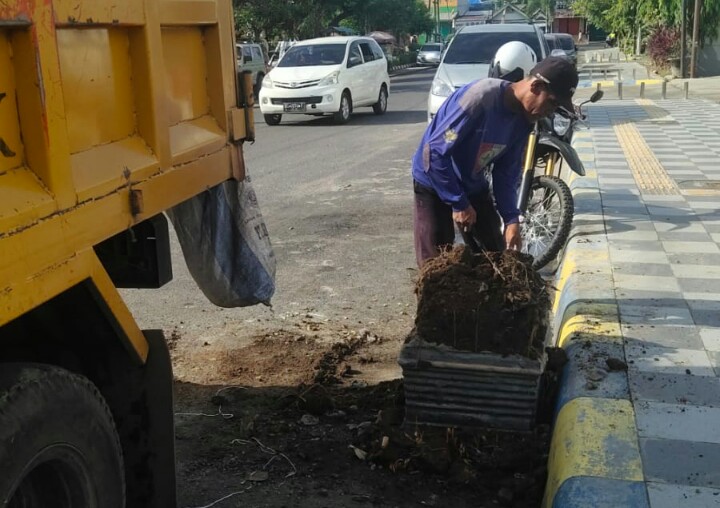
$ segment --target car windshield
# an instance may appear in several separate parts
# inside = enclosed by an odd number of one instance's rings
[[[570,37],[557,37],[556,41],[557,40],[560,47],[564,50],[573,50],[574,48],[574,40]]]
[[[278,67],[299,67],[312,66],[335,65],[341,64],[344,60],[346,49],[346,44],[323,44],[294,46],[289,49],[278,64]]]
[[[427,51],[425,52],[434,51],[440,51],[442,47],[438,44],[424,44],[420,49],[420,51]]]
[[[542,57],[539,39],[535,32],[482,32],[476,33],[458,34],[453,40],[444,57],[443,64],[490,64],[497,50],[504,44],[511,41],[520,41],[530,46],[537,55],[539,61]]]

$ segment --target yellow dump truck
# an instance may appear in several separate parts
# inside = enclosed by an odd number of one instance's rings
[[[252,93],[236,82],[234,29],[231,0],[1,0],[0,15],[0,506],[63,508],[175,507],[174,448],[171,365],[162,332],[141,330],[120,297],[117,287],[159,287],[170,279],[168,227],[163,211],[225,180],[244,177],[242,142],[252,137]]]

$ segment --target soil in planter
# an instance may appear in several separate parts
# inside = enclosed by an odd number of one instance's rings
[[[542,356],[550,306],[549,286],[532,267],[532,256],[514,251],[475,253],[464,246],[457,246],[428,262],[422,269],[416,288],[418,303],[415,333],[426,341],[448,345],[458,350],[474,352],[488,351],[503,354],[518,354],[534,359]]]

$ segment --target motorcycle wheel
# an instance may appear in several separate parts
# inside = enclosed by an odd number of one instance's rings
[[[523,244],[523,252],[530,254],[534,257],[533,267],[537,269],[542,268],[555,258],[564,246],[571,229],[574,211],[574,205],[572,195],[567,185],[558,177],[541,175],[534,179],[528,204],[521,227],[521,232]]]

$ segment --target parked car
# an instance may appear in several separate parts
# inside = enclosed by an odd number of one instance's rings
[[[428,99],[428,122],[432,121],[439,108],[452,93],[470,82],[488,76],[490,64],[496,52],[503,44],[515,40],[525,43],[534,50],[539,61],[549,56],[549,49],[543,34],[536,26],[529,24],[486,24],[466,26],[458,31],[448,46],[434,77]]]
[[[555,50],[557,56],[562,56],[568,59],[572,63],[577,66],[577,49],[573,35],[562,33],[556,33],[552,35],[556,45]]]
[[[428,43],[421,46],[416,58],[416,65],[439,65],[442,56],[443,46],[441,43]]]
[[[319,116],[331,114],[337,123],[346,123],[356,107],[372,107],[377,115],[385,113],[390,89],[387,60],[379,45],[369,37],[326,37],[299,42],[292,46],[265,77],[259,96],[260,108],[267,125],[278,125],[285,114],[307,114]]]
[[[237,43],[236,48],[237,64],[238,72],[251,71],[255,95],[259,92],[263,80],[268,71],[267,64],[260,45],[252,43]]]
[[[559,45],[555,37],[556,34],[549,33],[545,33],[544,37],[548,45],[548,47],[551,53],[552,53],[552,51],[560,49]]]

